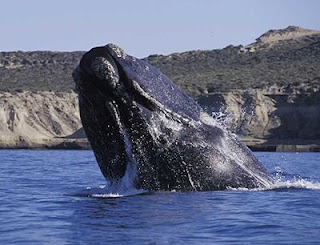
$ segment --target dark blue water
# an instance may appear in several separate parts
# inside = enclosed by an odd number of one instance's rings
[[[104,191],[105,182],[98,168],[91,151],[12,151],[2,150],[0,154],[0,223],[0,244],[200,244],[320,244],[320,153],[255,153],[274,176],[282,180],[273,189],[261,191],[232,190],[228,191],[193,193],[178,193],[166,192],[111,198]]]

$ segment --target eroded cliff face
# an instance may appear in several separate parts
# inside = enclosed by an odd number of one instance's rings
[[[0,92],[0,146],[5,148],[26,147],[40,147],[51,146],[60,142],[58,138],[66,137],[81,128],[81,123],[79,115],[77,96],[75,93],[43,92],[16,92],[12,93],[4,92]]]
[[[270,130],[277,127],[281,124],[279,120],[271,119],[272,113],[276,110],[275,106],[276,102],[272,99],[262,93],[262,91],[254,90],[249,92],[247,91],[232,92],[220,94],[213,94],[199,97],[198,101],[206,111],[234,132],[242,136],[252,136],[256,138],[266,138]]]
[[[198,97],[199,104],[209,113],[250,145],[275,141],[279,144],[284,144],[288,141],[298,141],[302,142],[312,140],[317,141],[320,137],[320,89],[316,90],[302,86],[294,89],[271,87],[267,90],[251,90],[223,93],[217,93]],[[0,97],[0,148],[74,148],[88,148],[89,144],[86,139],[80,120],[77,95],[73,93],[41,92],[27,92],[15,93],[1,92]]]
[[[242,137],[249,137],[266,140],[279,140],[284,141],[289,140],[318,140],[320,137],[320,90],[312,91],[305,86],[304,89],[294,89],[278,88],[277,91],[267,90],[249,90],[243,91],[213,94],[199,97],[198,101],[208,113],[216,117],[223,117],[222,122],[234,132]]]

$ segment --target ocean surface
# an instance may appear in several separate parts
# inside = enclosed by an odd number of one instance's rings
[[[107,192],[106,182],[102,176],[91,151],[17,150],[0,150],[0,244],[320,244],[320,153],[268,153],[256,152],[255,154],[277,180],[275,186],[267,190],[235,190],[207,192],[179,193],[175,192],[131,193],[120,194]]]

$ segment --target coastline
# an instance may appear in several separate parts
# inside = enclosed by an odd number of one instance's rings
[[[320,141],[318,140],[311,140],[295,139],[285,140],[287,139],[279,140],[270,140],[251,138],[241,138],[240,136],[240,140],[244,143],[253,151],[257,151],[278,152],[320,152]]]
[[[11,139],[0,139],[0,150],[9,149],[15,150],[24,149],[29,149],[58,150],[91,150],[90,144],[86,138],[71,138],[57,137],[55,138],[31,139],[27,138]],[[280,152],[320,152],[320,140],[299,140],[301,139],[293,140],[270,140],[251,138],[239,138],[245,144],[253,151]]]

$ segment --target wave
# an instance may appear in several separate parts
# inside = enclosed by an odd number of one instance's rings
[[[311,190],[320,190],[320,183],[310,180],[306,180],[302,178],[297,178],[299,179],[294,178],[293,180],[285,180],[287,181],[280,180],[276,180],[275,183],[267,187],[261,188],[247,189],[249,188],[227,188],[228,190],[235,191],[275,191],[294,190],[302,189]]]
[[[318,182],[302,179],[304,178],[300,178],[298,179],[289,180],[283,181],[276,181],[274,185],[271,188],[271,190],[280,189],[305,189],[316,190],[320,190],[320,183]]]

